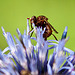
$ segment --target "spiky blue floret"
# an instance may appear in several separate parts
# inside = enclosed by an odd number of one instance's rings
[[[61,40],[66,38],[67,35],[67,31],[68,27],[66,25],[64,32],[63,32]]]

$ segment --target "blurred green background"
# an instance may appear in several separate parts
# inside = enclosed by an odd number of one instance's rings
[[[32,17],[33,15],[37,16],[42,15],[46,15],[44,16],[48,17],[49,20],[48,20],[52,25],[59,33],[60,34],[57,34],[53,32],[60,41],[61,37],[61,36],[65,28],[65,26],[68,26],[68,32],[67,36],[70,36],[70,38],[68,42],[67,42],[65,46],[68,48],[72,49],[74,52],[75,50],[74,44],[75,40],[75,36],[74,31],[75,33],[75,0],[0,0],[0,49],[2,50],[6,47],[8,46],[6,41],[3,35],[3,33],[1,29],[1,26],[3,26],[6,32],[10,32],[12,36],[15,35],[17,36],[16,30],[18,27],[23,35],[24,30],[26,29],[27,23],[27,19],[28,17]],[[55,39],[53,38],[55,37],[51,36],[47,39]]]

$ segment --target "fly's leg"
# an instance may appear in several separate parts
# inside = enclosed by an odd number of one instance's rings
[[[57,41],[58,41],[58,40],[54,34],[52,34]]]

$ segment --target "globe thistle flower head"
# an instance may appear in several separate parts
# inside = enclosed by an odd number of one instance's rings
[[[62,35],[61,41],[60,39],[59,41],[53,40],[45,40],[43,37],[43,33],[44,33],[46,28],[42,29],[41,27],[36,27],[34,23],[32,23],[33,27],[33,29],[34,30],[30,31],[29,24],[29,18],[27,18],[27,33],[26,30],[24,30],[24,34],[21,34],[20,30],[17,27],[17,30],[16,30],[18,34],[19,40],[14,34],[15,42],[14,41],[11,34],[8,31],[7,34],[2,26],[2,28],[3,34],[6,39],[7,43],[8,43],[8,47],[6,47],[2,52],[0,49],[0,75],[49,75],[68,74],[74,75],[75,73],[75,67],[74,69],[75,61],[75,56],[73,51],[65,47],[65,45],[69,38],[66,38],[67,32],[67,27],[65,27],[65,29]],[[53,48],[54,50],[53,54],[49,55],[49,50],[52,50]],[[31,43],[31,39],[32,40],[36,41],[36,45],[34,45]],[[35,34],[35,37],[31,37],[32,32],[36,33]],[[9,51],[8,54],[5,54],[6,51]],[[69,54],[68,56],[66,55]],[[49,56],[49,60],[48,57],[48,56]],[[49,46],[50,44],[50,48]],[[13,61],[14,59],[14,63]]]

